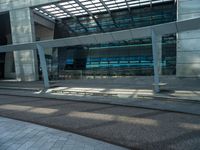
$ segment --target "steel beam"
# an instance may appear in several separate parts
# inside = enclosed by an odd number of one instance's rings
[[[82,6],[82,10],[83,8],[93,19],[101,31],[104,32],[103,28],[101,26],[95,17],[83,4],[78,0],[74,0],[81,8]]]
[[[131,19],[132,24],[134,27],[134,22],[132,16],[131,8],[130,8],[128,3],[127,0],[125,0],[126,5],[128,9],[129,15]]]
[[[34,10],[33,13],[34,11],[33,15],[34,13],[33,17],[35,22],[37,22],[37,23],[42,25],[48,28],[53,30],[55,25],[55,20],[51,19],[51,18],[44,15],[43,15],[37,11]]]
[[[14,44],[12,45],[0,46],[0,52],[7,52],[15,50],[19,50],[36,49],[36,44],[38,44],[45,48],[61,47],[66,46],[82,45],[95,44],[103,44],[109,42],[114,42],[124,40],[128,40],[132,39],[141,38],[151,37],[152,35],[152,28],[157,34],[158,35],[173,34],[179,32],[198,29],[200,28],[200,18],[195,18],[193,19],[185,20],[183,21],[173,22],[157,25],[150,26],[139,28],[125,30],[112,32],[104,33],[93,34],[89,35],[72,37],[58,39],[52,40],[39,41],[30,43]]]
[[[63,11],[68,14],[79,23],[86,32],[88,32],[88,30],[80,21],[77,17],[73,15],[68,11],[66,10],[68,9],[63,9],[62,7],[57,4],[55,4],[56,6],[57,7],[61,9]],[[62,22],[62,21],[61,20],[61,22]],[[66,22],[65,21],[65,23],[66,23]]]
[[[105,8],[109,14],[115,26],[115,27],[119,28],[118,27],[114,18],[111,12],[107,6],[104,2],[103,0],[99,0]]]

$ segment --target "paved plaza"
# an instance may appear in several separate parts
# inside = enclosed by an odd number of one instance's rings
[[[30,122],[74,133],[103,141],[128,148],[129,149],[166,150],[170,149],[177,150],[197,150],[200,146],[200,115],[194,115],[149,109],[145,109],[133,107],[127,107],[114,105],[79,102],[70,101],[38,98],[10,96],[0,95],[0,116],[6,117]],[[23,132],[32,132],[32,127],[37,127],[34,125],[27,125],[31,128],[27,129],[23,126],[17,126],[22,122],[16,124],[17,131],[16,131],[14,123],[0,122],[5,125],[7,129],[1,128],[1,131],[8,132],[8,137],[12,137],[15,133],[19,130],[26,130]],[[52,130],[59,133],[64,134],[62,131]],[[47,131],[44,127],[38,127],[39,129],[43,129]],[[73,134],[66,133],[66,137]],[[4,145],[12,146],[12,142],[9,144]],[[48,148],[52,143],[50,145],[46,144]]]
[[[162,91],[163,92],[155,94],[152,89],[153,89],[153,77],[147,76],[140,76],[136,77],[122,77],[116,78],[94,79],[79,79],[71,80],[51,81],[51,88],[47,89],[43,89],[43,81],[27,82],[18,82],[15,80],[0,80],[0,94],[4,94],[18,96],[28,96],[42,98],[48,98],[61,100],[69,100],[86,102],[90,102],[112,104],[127,106],[132,106],[136,107],[149,108],[161,110],[166,110],[170,111],[181,112],[200,115],[200,79],[188,78],[178,78],[174,76],[161,76],[161,82],[166,83],[166,85],[161,87]]]
[[[46,127],[29,123],[24,122],[6,118],[0,117],[0,133],[1,131],[0,140],[0,149],[3,150],[127,150],[124,148],[120,147],[110,144],[89,138],[68,132],[66,132]]]
[[[0,137],[0,150],[136,150],[200,150],[200,0],[0,0]]]

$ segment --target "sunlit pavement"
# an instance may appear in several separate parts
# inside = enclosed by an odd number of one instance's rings
[[[153,91],[153,76],[134,76],[132,77],[124,77],[110,78],[80,79],[72,80],[74,79],[55,81],[50,81],[51,88],[46,91],[49,95],[70,95],[74,96],[81,95],[89,95],[108,96],[118,98],[126,98],[149,97],[153,97],[177,99],[189,100],[193,100],[200,101],[200,78],[178,78],[175,76],[161,76],[159,81],[165,84],[161,88],[164,92],[159,93],[155,94]],[[41,91],[43,88],[43,81],[25,82],[18,82],[14,80],[0,80],[0,89],[18,89],[32,91]],[[40,97],[41,93],[38,92],[34,94]]]
[[[88,103],[84,102],[63,101],[59,100],[26,97],[6,96],[0,95],[0,114],[1,116],[13,118],[21,120],[28,121],[43,125],[77,133],[83,135],[105,141],[118,145],[133,149],[150,149],[155,150],[160,149],[197,150],[200,146],[200,116],[196,115],[193,115],[148,109],[144,109],[132,107],[127,107],[112,105]]]
[[[152,89],[153,77],[147,76],[139,76],[135,77],[120,77],[116,78],[94,79],[83,79],[55,81],[51,81],[51,89],[43,89],[43,81],[25,82],[18,82],[14,80],[6,80],[0,81],[0,94],[6,95],[25,96],[29,96],[33,97],[63,100],[71,100],[76,101],[102,103],[138,107],[172,111],[179,112],[194,114],[200,115],[200,79],[188,78],[177,78],[174,76],[161,76],[161,82],[167,83],[162,89],[165,91],[160,93],[155,94]]]

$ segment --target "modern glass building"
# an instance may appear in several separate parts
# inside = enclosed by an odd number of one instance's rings
[[[200,7],[199,0],[44,0],[40,1],[36,0],[31,0],[27,1],[21,0],[12,1],[6,0],[1,0],[0,5],[0,45],[15,44],[72,37],[85,36],[102,33],[107,33],[124,30],[151,26],[171,22],[194,18],[200,16]],[[95,43],[93,44],[80,44],[72,46],[51,48],[45,50],[45,55],[50,79],[58,79],[71,78],[83,76],[89,77],[94,76],[106,77],[111,76],[124,76],[149,75],[153,75],[153,60],[151,38],[140,38],[113,42],[109,42],[102,44]],[[169,34],[162,37],[160,41],[162,50],[160,63],[162,70],[161,74],[166,75],[175,75],[181,77],[199,77],[200,73],[200,50],[198,45],[200,31],[198,30],[174,34]],[[25,51],[0,53],[0,79],[15,79],[27,81],[38,80],[41,74],[40,63],[37,52],[32,50]]]

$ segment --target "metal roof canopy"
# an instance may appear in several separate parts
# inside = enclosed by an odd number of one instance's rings
[[[34,8],[34,11],[39,12],[41,15],[46,16],[52,19],[59,19],[73,17],[86,15],[90,15],[95,21],[98,24],[94,15],[100,13],[106,12],[107,13],[112,17],[112,11],[116,10],[127,9],[130,13],[130,9],[134,7],[144,6],[148,6],[152,7],[152,5],[157,4],[168,2],[177,2],[174,0],[65,0],[60,2],[59,2],[41,6],[37,7]]]

